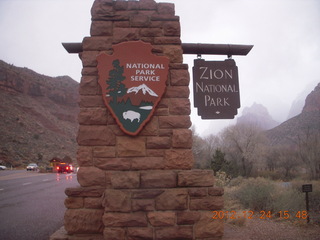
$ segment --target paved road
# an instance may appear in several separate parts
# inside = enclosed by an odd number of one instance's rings
[[[79,185],[76,179],[76,174],[56,174],[52,173],[42,174],[34,172],[28,172],[25,170],[9,170],[5,171],[0,171],[0,240],[47,240],[51,234],[60,228],[63,224],[63,218],[65,211],[64,200],[66,197],[64,191],[66,187],[75,187]]]

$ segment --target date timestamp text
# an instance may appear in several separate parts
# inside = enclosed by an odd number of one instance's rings
[[[295,212],[283,211],[274,212],[270,211],[225,211],[222,210],[218,211],[212,211],[213,214],[212,219],[237,219],[241,218],[252,219],[276,219],[274,218],[283,219],[289,219],[293,218],[302,219],[307,219],[308,215],[308,211],[299,211]]]

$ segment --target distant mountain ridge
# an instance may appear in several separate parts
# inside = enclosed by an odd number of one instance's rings
[[[75,160],[76,150],[77,145],[75,139],[78,126],[77,117],[79,111],[78,102],[79,97],[78,88],[79,84],[68,76],[52,77],[39,74],[29,69],[14,66],[6,63],[0,60],[0,140],[1,144],[0,149],[0,162],[10,165],[17,166],[31,162],[35,162],[45,165],[51,158],[56,157],[62,158],[68,156]]]
[[[261,104],[254,103],[251,107],[248,107],[244,108],[241,116],[237,118],[237,124],[248,123],[253,124],[259,127],[264,130],[272,129],[273,128],[279,124],[279,123],[274,120],[273,119],[269,113],[266,107],[265,107]]]

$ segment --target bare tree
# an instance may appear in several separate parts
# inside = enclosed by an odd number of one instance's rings
[[[233,126],[226,128],[222,134],[223,150],[226,154],[229,161],[234,161],[238,166],[240,175],[247,177],[251,175],[254,165],[258,166],[261,162],[261,158],[264,154],[264,145],[266,141],[264,137],[260,128],[252,124],[238,124]]]
[[[304,162],[310,175],[311,179],[320,179],[320,130],[316,130],[311,131],[308,127],[303,134],[298,135],[298,151],[300,159]]]

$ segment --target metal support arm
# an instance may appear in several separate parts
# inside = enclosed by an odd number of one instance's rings
[[[210,44],[190,43],[182,43],[182,46],[183,54],[194,54],[199,55],[203,54],[220,55],[225,55],[229,56],[236,55],[247,55],[253,47],[253,45],[246,45],[224,44]],[[65,48],[68,53],[79,53],[83,51],[82,47],[82,43],[62,43],[63,47]]]

